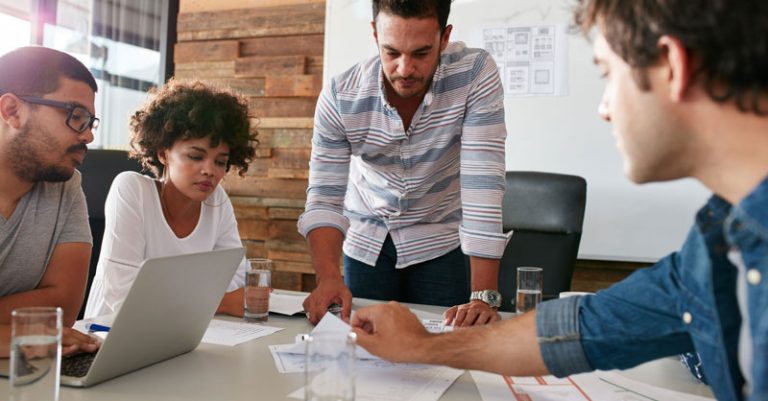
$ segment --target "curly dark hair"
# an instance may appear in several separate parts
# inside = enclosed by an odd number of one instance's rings
[[[256,133],[251,134],[247,102],[244,98],[225,89],[212,87],[197,81],[188,82],[172,79],[160,89],[152,89],[151,99],[131,116],[130,122],[131,134],[130,144],[132,149],[131,156],[141,161],[145,168],[152,171],[158,178],[163,175],[164,165],[159,161],[158,153],[171,147],[177,141],[211,136],[211,146],[216,147],[222,141],[230,147],[227,171],[233,166],[238,169],[238,173],[242,176],[246,173],[249,164],[254,157],[257,144]]]
[[[644,69],[657,61],[659,56],[658,39],[664,35],[676,36],[695,59],[694,77],[701,78],[705,89],[712,99],[719,102],[734,101],[740,110],[761,115],[768,112],[761,109],[761,100],[768,90],[768,0],[580,0],[575,12],[575,23],[585,35],[596,25],[600,28],[613,51],[643,75],[634,74],[641,87],[648,87],[647,80],[643,84]]]
[[[450,13],[450,9],[452,0],[372,0],[372,6],[373,20],[375,21],[378,14],[382,11],[404,18],[417,18],[436,17],[437,19],[441,34],[444,33]]]

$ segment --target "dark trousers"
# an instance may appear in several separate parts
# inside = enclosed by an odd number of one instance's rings
[[[459,305],[469,302],[470,278],[470,271],[460,247],[438,258],[401,269],[395,269],[397,253],[391,238],[387,237],[374,267],[344,255],[345,282],[354,296],[379,300],[447,306]]]

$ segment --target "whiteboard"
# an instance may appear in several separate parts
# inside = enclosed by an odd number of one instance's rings
[[[505,107],[508,136],[506,143],[506,169],[541,171],[584,176],[588,184],[586,213],[579,255],[580,259],[650,262],[678,249],[694,221],[694,213],[707,199],[709,192],[696,181],[689,179],[666,183],[635,185],[624,177],[621,157],[616,148],[609,124],[598,118],[597,108],[604,86],[593,63],[590,43],[577,33],[567,36],[567,96],[505,97]],[[482,29],[553,24],[570,24],[573,3],[566,0],[454,0],[449,21],[454,27],[451,40],[462,40],[472,47],[482,47]],[[377,54],[370,25],[371,15],[371,0],[327,0],[324,69],[324,82],[367,57]]]

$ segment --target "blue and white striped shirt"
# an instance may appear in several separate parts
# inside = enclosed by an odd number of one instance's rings
[[[410,128],[406,131],[397,110],[386,101],[381,65],[378,56],[358,64],[333,79],[320,95],[315,114],[306,208],[298,223],[299,232],[304,236],[317,227],[334,227],[345,233],[344,251],[346,255],[370,265],[375,264],[387,234],[391,236],[397,251],[396,267],[400,268],[437,258],[460,246],[466,255],[500,259],[507,241],[502,229],[501,203],[505,187],[505,129],[502,87],[496,65],[485,50],[466,48],[462,42],[451,43],[444,51],[430,87],[414,116]]]

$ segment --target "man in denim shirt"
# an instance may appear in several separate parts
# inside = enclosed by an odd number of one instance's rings
[[[768,4],[763,0],[670,0],[663,1],[580,0],[575,20],[585,33],[596,27],[594,42],[595,61],[608,83],[597,112],[612,124],[628,177],[639,183],[694,177],[716,194],[697,214],[695,223],[682,249],[606,290],[593,295],[545,302],[535,311],[485,327],[459,330],[441,336],[426,333],[416,318],[400,305],[392,304],[358,310],[352,320],[361,346],[390,360],[442,364],[518,376],[548,374],[563,376],[595,369],[623,369],[662,357],[696,350],[701,357],[704,373],[718,400],[768,400],[768,177]]]

